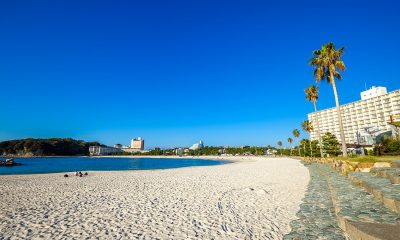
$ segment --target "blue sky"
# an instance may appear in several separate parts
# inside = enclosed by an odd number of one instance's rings
[[[313,50],[330,41],[347,48],[344,60],[348,68],[338,86],[341,104],[359,99],[359,92],[372,85],[386,86],[390,92],[399,88],[400,22],[400,4],[396,1],[335,1],[330,5],[320,1],[106,1],[40,1],[1,1],[0,6],[0,140],[34,137],[70,137],[87,140],[95,140],[108,144],[120,143],[128,144],[130,138],[140,136],[145,138],[147,147],[187,146],[201,139],[208,145],[275,145],[278,140],[285,142],[294,128],[300,128],[300,123],[313,108],[304,98],[304,88],[314,83],[308,61]],[[333,93],[330,85],[321,83],[319,109],[334,107]]]

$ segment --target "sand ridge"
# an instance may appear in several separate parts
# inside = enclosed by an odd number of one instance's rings
[[[297,160],[282,158],[264,158],[260,157],[238,163],[214,166],[159,170],[104,172],[90,172],[88,177],[75,177],[63,178],[61,174],[18,175],[0,176],[0,191],[1,195],[0,214],[0,239],[21,238],[69,239],[73,238],[86,239],[168,239],[280,239],[290,230],[289,223],[293,220],[303,197],[309,180],[308,170]]]

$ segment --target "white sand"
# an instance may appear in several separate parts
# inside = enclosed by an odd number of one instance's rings
[[[175,169],[144,171],[90,172],[89,176],[81,178],[77,177],[64,178],[61,174],[24,175],[0,176],[0,239],[40,238],[51,239],[91,238],[108,239],[235,239],[279,239],[290,230],[289,223],[293,220],[304,195],[309,178],[308,170],[296,160],[277,158],[252,158],[253,161],[245,161],[224,165]]]

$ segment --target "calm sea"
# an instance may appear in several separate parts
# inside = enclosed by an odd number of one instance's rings
[[[27,174],[50,173],[59,173],[81,171],[107,171],[130,170],[143,170],[158,169],[177,168],[193,166],[200,166],[219,165],[228,163],[228,161],[209,160],[201,159],[171,158],[98,158],[76,157],[74,158],[14,158],[15,162],[22,163],[22,165],[9,167],[0,166],[0,175],[15,174]]]

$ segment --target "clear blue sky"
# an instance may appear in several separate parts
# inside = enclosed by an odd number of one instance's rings
[[[400,43],[400,4],[396,1],[243,1],[70,1],[20,1],[6,0],[0,2],[0,140],[24,138],[70,137],[87,140],[96,140],[108,144],[120,143],[128,144],[130,138],[140,136],[145,138],[147,147],[187,146],[201,139],[207,145],[275,145],[278,140],[285,142],[294,128],[299,128],[307,113],[313,110],[312,104],[304,100],[304,88],[314,83],[308,61],[313,50],[330,41],[347,48],[344,60],[348,68],[338,86],[341,104],[358,100],[360,91],[364,90],[365,84],[386,86],[390,91],[399,89]],[[320,109],[335,106],[331,86],[323,82],[318,105]]]

